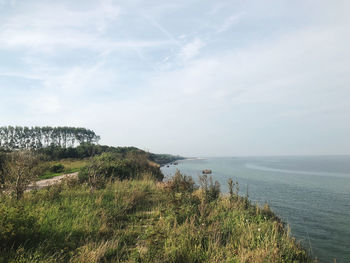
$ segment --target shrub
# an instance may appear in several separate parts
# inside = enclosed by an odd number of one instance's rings
[[[29,151],[16,151],[9,154],[5,164],[5,168],[6,176],[4,179],[5,187],[9,188],[15,194],[17,199],[20,199],[23,195],[24,192],[29,184],[42,173],[42,168],[40,165],[40,160],[38,156]]]
[[[54,164],[54,165],[50,167],[50,171],[54,173],[58,173],[63,172],[65,167],[64,166],[63,164],[59,163],[58,164]]]
[[[234,182],[233,179],[230,178],[228,181],[228,185],[229,189],[230,199],[231,201],[239,199],[238,198],[239,188],[238,181]]]
[[[118,154],[114,153],[104,153],[99,156],[93,157],[87,166],[81,170],[78,177],[81,182],[86,181],[90,184],[92,188],[96,188],[99,183],[108,180],[112,181],[116,179],[120,180],[131,179],[137,179],[142,174],[148,174],[150,179],[151,177],[150,175],[157,180],[162,180],[163,176],[160,171],[159,166],[155,166],[149,163],[148,159],[143,155],[131,155],[124,158]]]
[[[79,171],[78,175],[78,179],[80,183],[87,182],[89,177],[88,171],[88,167],[86,166],[84,167]]]
[[[187,176],[182,174],[177,170],[175,174],[171,180],[167,183],[167,187],[170,191],[175,192],[185,192],[192,193],[195,189],[195,184],[191,176]]]
[[[203,192],[205,201],[210,202],[211,202],[217,199],[220,195],[220,185],[218,181],[215,181],[214,184],[211,176],[209,178],[209,183],[207,175],[201,175],[199,177],[201,188]]]

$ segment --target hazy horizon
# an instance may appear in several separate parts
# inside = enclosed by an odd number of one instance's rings
[[[0,0],[0,126],[77,126],[92,129],[102,138],[100,144],[116,146],[134,146],[151,152],[177,154],[190,157],[202,157],[340,155],[350,155],[350,34],[349,1],[211,1],[137,1],[90,0],[84,1]]]

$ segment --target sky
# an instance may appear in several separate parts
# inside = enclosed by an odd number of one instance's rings
[[[139,1],[135,0],[86,0],[82,1],[26,0],[0,0],[0,126],[77,126],[92,129],[102,138],[100,143],[115,146],[133,146],[156,153],[169,153],[189,156],[311,155],[350,154],[350,0],[294,0],[251,0],[180,0],[176,1],[160,0]]]

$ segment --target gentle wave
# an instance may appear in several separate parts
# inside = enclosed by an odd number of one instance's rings
[[[350,174],[341,173],[335,172],[329,172],[309,171],[291,170],[281,169],[275,168],[258,165],[249,163],[246,163],[245,166],[246,168],[251,169],[263,171],[274,172],[284,173],[293,174],[307,175],[326,176],[330,176],[335,177],[346,178],[350,177]]]

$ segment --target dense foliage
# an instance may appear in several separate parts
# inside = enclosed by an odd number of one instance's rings
[[[50,172],[57,173],[63,172],[65,168],[63,164],[59,163],[55,164],[53,164],[50,168]]]
[[[10,126],[6,127],[0,127],[0,148],[11,150],[18,149],[38,149],[50,146],[59,146],[64,148],[69,147],[73,147],[80,144],[85,143],[95,143],[99,141],[100,137],[96,135],[94,131],[87,129],[83,128],[67,127],[25,127],[17,126],[15,127]]]
[[[135,154],[147,156],[148,159],[160,165],[172,162],[176,160],[185,159],[180,156],[176,156],[168,154],[159,154],[149,153],[139,149],[135,147],[114,147],[110,146],[87,143],[83,143],[76,147],[68,147],[66,148],[58,146],[51,146],[44,148],[38,149],[37,152],[48,156],[50,160],[56,160],[70,158],[79,158],[81,159],[98,155],[100,155],[103,153],[112,153],[119,156],[120,158],[124,158],[130,155],[135,155]]]
[[[36,150],[39,153],[48,156],[50,160],[54,160],[70,158],[78,158],[82,159],[84,158],[91,157],[102,154],[102,153],[109,152],[117,154],[122,158],[123,158],[130,153],[135,152],[142,152],[145,154],[147,153],[135,147],[113,147],[104,145],[100,145],[88,143],[83,143],[76,147],[71,147],[65,148],[58,146],[52,146]]]
[[[235,195],[226,197],[218,196],[209,199],[204,196],[205,190],[196,188],[189,177],[179,175],[166,183],[159,183],[147,179],[116,181],[108,184],[103,188],[92,191],[89,186],[72,181],[45,189],[28,193],[19,202],[7,196],[2,196],[0,204],[0,262],[255,262],[311,262],[302,248],[291,238],[281,222],[276,218],[268,207],[261,208],[251,205],[245,198]],[[207,190],[211,188],[210,183]]]

